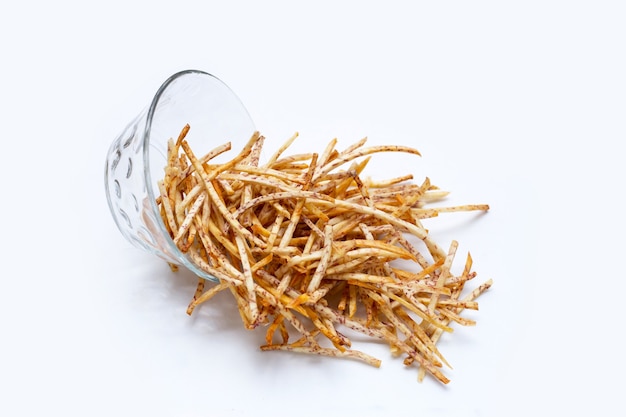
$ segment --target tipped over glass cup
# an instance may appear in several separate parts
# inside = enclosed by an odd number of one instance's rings
[[[107,154],[105,166],[105,191],[111,213],[120,232],[133,245],[157,256],[171,264],[185,267],[197,275],[214,282],[218,280],[194,264],[189,257],[177,248],[164,225],[156,200],[158,194],[158,181],[163,178],[167,159],[167,143],[172,137],[175,141],[185,124],[191,127],[185,139],[198,154],[203,154],[220,145],[230,141],[234,150],[242,147],[250,138],[256,129],[248,112],[240,100],[228,86],[214,75],[199,70],[185,70],[172,75],[163,83],[154,96],[149,106],[139,113],[114,140]]]

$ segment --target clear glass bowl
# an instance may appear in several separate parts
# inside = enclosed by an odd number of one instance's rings
[[[168,78],[157,91],[149,106],[136,116],[114,141],[107,154],[105,168],[105,191],[109,207],[116,224],[123,236],[135,246],[156,255],[169,263],[186,267],[199,276],[214,281],[218,280],[198,267],[183,253],[176,246],[166,230],[156,203],[156,198],[159,194],[157,182],[164,177],[168,139],[177,137],[187,123],[191,126],[186,138],[196,155],[202,155],[214,148],[230,141],[233,149],[221,157],[226,158],[237,151],[249,140],[255,129],[254,124],[243,104],[228,86],[216,77],[206,72],[195,70],[185,70],[177,73]]]

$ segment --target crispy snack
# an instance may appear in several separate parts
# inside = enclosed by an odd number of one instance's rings
[[[242,150],[227,163],[210,164],[214,157],[230,149],[230,144],[224,144],[198,159],[185,139],[190,127],[186,125],[176,141],[170,140],[164,178],[159,183],[160,195],[157,200],[165,226],[177,247],[197,265],[220,281],[205,290],[205,280],[200,278],[187,314],[222,290],[229,290],[233,296],[246,329],[266,325],[264,351],[277,350],[355,359],[377,367],[381,361],[351,347],[351,341],[341,330],[346,329],[385,341],[394,354],[405,356],[404,365],[418,364],[420,382],[427,373],[446,385],[449,381],[440,368],[450,366],[436,346],[443,333],[452,331],[451,322],[467,326],[475,325],[474,321],[460,316],[464,309],[479,309],[475,299],[493,284],[490,279],[461,299],[465,284],[477,275],[471,271],[472,259],[468,253],[463,272],[456,277],[451,270],[458,246],[454,240],[446,253],[436,244],[421,223],[421,219],[435,217],[442,213],[462,211],[488,211],[488,205],[466,205],[453,207],[425,208],[426,204],[443,199],[447,194],[431,184],[428,178],[418,185],[411,182],[412,175],[381,181],[360,178],[372,154],[383,152],[401,152],[420,155],[416,149],[398,146],[365,147],[365,138],[342,151],[335,149],[337,141],[333,139],[321,153],[282,156],[298,135],[294,135],[261,167],[258,160],[265,139],[256,131]],[[417,250],[411,239],[424,242],[424,251]]]

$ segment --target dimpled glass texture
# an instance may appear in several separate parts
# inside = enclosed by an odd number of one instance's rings
[[[227,142],[231,142],[232,149],[214,160],[220,162],[231,158],[241,149],[254,132],[255,127],[247,111],[237,96],[221,80],[203,71],[187,70],[172,75],[158,90],[149,106],[130,122],[113,142],[107,154],[105,166],[105,191],[110,211],[122,235],[135,246],[151,253],[170,263],[186,267],[197,275],[213,281],[217,280],[198,267],[175,246],[165,227],[156,203],[156,198],[159,194],[158,181],[163,178],[166,163],[167,143],[170,138],[176,139],[185,125],[189,123],[190,129],[186,137],[191,148],[198,157]]]

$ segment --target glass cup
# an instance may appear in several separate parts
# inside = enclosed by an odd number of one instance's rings
[[[254,133],[255,126],[244,105],[227,85],[211,74],[196,70],[185,70],[177,73],[168,78],[157,91],[149,106],[133,119],[114,141],[107,154],[105,168],[105,191],[111,213],[120,232],[133,245],[157,256],[171,264],[184,266],[199,276],[214,281],[218,280],[196,266],[191,259],[177,248],[166,229],[155,199],[159,195],[157,182],[164,177],[167,151],[167,143],[170,138],[176,139],[185,125],[191,125],[186,138],[196,155],[202,155],[214,148],[230,141],[233,149],[238,152]]]

